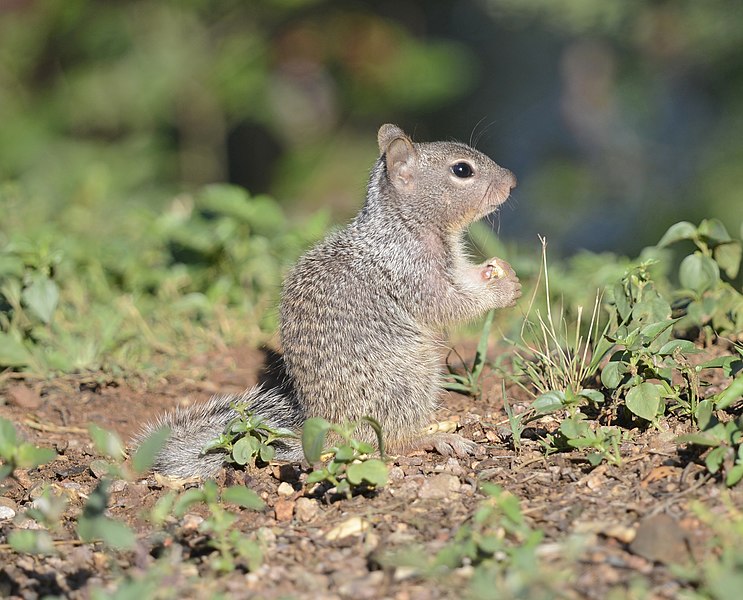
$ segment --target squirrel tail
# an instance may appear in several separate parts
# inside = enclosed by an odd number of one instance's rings
[[[233,404],[247,404],[249,411],[263,418],[268,425],[298,431],[304,421],[303,411],[292,394],[286,394],[277,389],[264,389],[259,385],[240,394],[216,395],[206,402],[185,408],[178,408],[160,417],[154,422],[147,424],[134,442],[138,446],[147,436],[164,427],[170,428],[170,434],[164,446],[155,458],[152,470],[172,477],[187,478],[197,476],[205,479],[215,476],[227,457],[223,451],[201,452],[207,444],[221,435],[230,421],[237,416]],[[300,441],[293,439],[282,439],[275,443],[277,460],[300,461],[303,455]]]

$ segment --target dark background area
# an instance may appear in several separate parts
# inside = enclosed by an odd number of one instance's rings
[[[455,139],[470,142],[516,173],[521,183],[494,223],[502,238],[536,244],[536,233],[547,235],[554,249],[567,254],[582,248],[632,254],[655,241],[674,221],[718,217],[735,233],[743,220],[743,5],[735,1],[694,2],[491,0],[380,2],[301,0],[141,2],[73,0],[3,0],[0,11],[0,202],[20,190],[35,202],[37,219],[56,220],[86,213],[106,213],[111,206],[161,211],[179,194],[212,182],[229,181],[276,198],[297,221],[326,206],[338,222],[354,214],[362,200],[366,175],[376,157],[375,131],[382,122],[397,122],[418,140]]]

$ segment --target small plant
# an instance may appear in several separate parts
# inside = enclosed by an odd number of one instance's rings
[[[273,427],[248,410],[248,406],[244,403],[237,402],[232,404],[232,408],[238,415],[227,424],[224,434],[207,444],[202,451],[203,454],[216,449],[224,450],[227,454],[230,461],[242,466],[250,463],[254,464],[257,458],[266,463],[271,461],[275,455],[274,441],[284,438],[297,438],[296,434],[291,430],[284,428]]]
[[[731,237],[722,222],[716,219],[705,219],[697,226],[685,221],[677,223],[670,227],[658,243],[658,247],[663,248],[687,240],[692,242],[697,249],[682,260],[678,272],[681,289],[675,293],[677,305],[684,307],[685,314],[676,325],[681,329],[698,328],[705,332],[707,339],[713,339],[715,333],[743,331],[743,295],[730,284],[739,274],[743,249],[742,242]]]
[[[613,346],[601,335],[599,321],[600,295],[596,295],[587,330],[583,326],[583,307],[578,307],[575,323],[569,326],[562,308],[558,314],[553,314],[546,250],[546,239],[540,237],[542,245],[542,259],[540,278],[544,276],[544,288],[546,300],[546,315],[537,308],[535,321],[529,317],[536,297],[536,289],[522,326],[520,343],[512,342],[516,348],[514,364],[539,393],[532,407],[539,413],[544,414],[563,408],[574,408],[585,402],[600,403],[605,399],[599,391],[590,389],[585,386],[597,372],[600,362]]]
[[[353,492],[362,486],[381,487],[388,483],[388,469],[383,460],[368,457],[375,450],[371,444],[356,439],[352,436],[361,424],[369,426],[376,434],[380,455],[384,458],[384,447],[381,426],[377,421],[369,417],[364,417],[360,423],[332,424],[322,418],[310,418],[303,424],[302,441],[305,457],[310,465],[316,465],[325,454],[330,455],[330,460],[314,470],[307,477],[307,485],[327,481],[335,487],[338,493],[345,494],[349,500]],[[325,441],[330,432],[338,442],[329,449],[325,450]]]
[[[582,412],[577,412],[562,421],[557,432],[549,434],[541,442],[547,453],[569,449],[588,449],[593,450],[587,454],[586,458],[593,467],[605,460],[612,464],[621,464],[621,456],[619,447],[622,435],[619,427],[598,425],[594,427],[586,420],[586,416]]]
[[[10,421],[0,417],[0,461],[0,482],[13,474],[16,469],[32,469],[54,460],[57,454],[53,449],[41,448],[29,443],[20,441],[14,426]]]
[[[213,569],[220,572],[229,572],[234,570],[238,564],[243,563],[250,570],[256,570],[262,562],[262,551],[258,542],[234,527],[237,515],[225,509],[223,503],[232,503],[246,509],[258,511],[264,509],[264,503],[253,490],[242,486],[234,486],[224,489],[220,495],[216,482],[210,480],[205,482],[202,488],[195,488],[186,491],[176,500],[172,494],[162,498],[158,510],[163,513],[170,512],[181,518],[194,505],[202,503],[206,505],[210,515],[198,526],[201,532],[208,535],[207,545],[216,551],[216,555],[211,558],[210,564]]]
[[[554,574],[538,561],[537,549],[543,538],[544,532],[530,528],[521,510],[518,498],[495,484],[483,483],[482,490],[486,495],[470,518],[459,527],[451,540],[443,548],[432,555],[414,547],[388,555],[383,562],[392,566],[413,568],[419,577],[436,580],[442,583],[450,581],[449,575],[455,570],[465,566],[472,568],[472,576],[466,589],[457,589],[457,597],[478,598],[498,598],[552,597],[554,593]]]
[[[447,360],[447,366],[449,373],[443,385],[444,389],[454,391],[468,395],[474,398],[479,398],[482,392],[480,379],[487,359],[488,341],[494,317],[494,311],[490,310],[487,315],[483,325],[473,362],[471,366],[467,364],[463,358],[454,349],[450,350]],[[458,373],[449,362],[449,358],[451,352],[455,352],[461,363],[464,370],[464,374]]]

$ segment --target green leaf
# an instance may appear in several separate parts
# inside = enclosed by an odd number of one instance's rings
[[[25,288],[22,293],[22,299],[24,303],[30,310],[37,317],[45,324],[50,323],[54,312],[57,306],[59,298],[59,290],[57,284],[45,275],[37,274],[33,279],[31,284]]]
[[[154,431],[143,440],[139,445],[132,459],[132,466],[135,472],[139,473],[143,473],[149,470],[160,452],[165,446],[171,431],[169,427],[163,427]]]
[[[125,449],[123,443],[116,433],[103,429],[96,425],[91,423],[88,427],[89,434],[98,452],[107,456],[115,460],[120,460],[124,457]]]
[[[203,490],[195,488],[186,491],[178,498],[173,507],[173,514],[178,517],[182,517],[190,507],[196,504],[206,501],[205,494]]]
[[[490,310],[487,314],[481,333],[476,351],[472,369],[472,378],[476,381],[478,380],[485,363],[487,355],[489,336],[493,321],[495,312],[494,310]]]
[[[713,252],[714,258],[720,267],[730,279],[734,279],[737,275],[739,271],[742,257],[743,257],[743,247],[740,241],[735,241],[723,244],[716,247]]]
[[[729,488],[735,485],[743,478],[743,465],[738,464],[732,467],[726,475],[726,484]]]
[[[325,440],[327,433],[332,426],[325,419],[314,417],[305,421],[302,431],[302,444],[305,457],[309,464],[314,464],[319,460],[324,448]]]
[[[0,456],[7,460],[11,460],[18,445],[17,434],[13,423],[4,418],[0,417]]]
[[[681,240],[690,239],[692,240],[697,238],[697,228],[692,223],[685,221],[681,221],[671,226],[662,237],[656,246],[660,247],[664,247]]]
[[[714,407],[714,402],[709,399],[698,402],[695,414],[697,425],[701,430],[705,430],[709,424],[711,420]]]
[[[327,478],[328,474],[325,469],[321,469],[310,472],[307,476],[306,481],[307,484],[319,483],[317,482],[323,481]]]
[[[677,437],[677,443],[684,443],[710,447],[718,446],[721,441],[714,436],[706,433],[699,433],[695,434],[687,434]]]
[[[377,440],[378,447],[380,456],[385,457],[385,452],[383,434],[381,424],[377,420],[370,416],[364,416],[361,421],[368,423],[372,428],[375,433]]]
[[[683,287],[694,291],[700,294],[708,289],[712,287],[720,281],[719,267],[715,261],[709,257],[705,256],[698,252],[693,253],[695,254],[686,257],[682,262],[680,266],[679,273],[680,282]]]
[[[590,432],[590,429],[587,423],[577,418],[576,417],[564,419],[559,428],[560,432],[567,438],[570,440],[574,440]]]
[[[40,448],[28,443],[23,443],[17,449],[15,459],[17,467],[25,469],[32,469],[37,467],[42,464],[48,463],[56,458],[57,454],[54,450],[47,448]]]
[[[713,218],[702,220],[698,228],[698,233],[714,243],[713,245],[731,241],[731,238],[724,224],[719,219]]]
[[[631,388],[627,393],[625,401],[627,407],[631,412],[640,417],[651,422],[655,420],[661,405],[661,397],[659,388],[656,384],[645,382]]]
[[[131,550],[135,548],[136,544],[136,537],[132,530],[125,524],[110,518],[101,516],[94,519],[81,518],[78,523],[78,533],[83,541],[89,542],[99,538],[106,545],[112,548],[122,550]]]
[[[578,392],[578,396],[583,397],[596,404],[603,403],[605,399],[603,394],[600,391],[592,389],[586,389],[584,388]]]
[[[33,554],[54,554],[57,552],[54,546],[52,538],[48,531],[41,530],[13,530],[8,536],[8,542],[15,552]]]
[[[21,367],[28,366],[32,360],[32,356],[23,344],[23,343],[8,333],[0,332],[0,367]]]
[[[624,322],[628,320],[632,309],[632,307],[628,299],[625,294],[624,287],[620,281],[613,286],[614,303],[620,318],[620,322]]]
[[[238,440],[233,446],[232,452],[232,456],[235,462],[240,465],[244,465],[251,461],[258,454],[258,450],[261,442],[251,435],[246,435]]]
[[[716,447],[708,453],[705,459],[705,463],[710,473],[714,474],[719,471],[724,461],[726,453],[728,452],[728,448],[724,446]]]
[[[628,368],[625,362],[619,361],[611,361],[603,368],[601,375],[601,382],[608,390],[616,389],[620,384]]]
[[[261,444],[259,448],[259,456],[261,461],[267,463],[274,459],[275,455],[275,448],[273,445],[265,444]]]
[[[347,471],[347,477],[351,484],[359,485],[363,480],[377,487],[381,487],[387,484],[388,480],[388,469],[386,464],[382,461],[378,459],[369,459],[360,463],[354,463],[348,466]]]
[[[729,386],[717,395],[716,400],[716,407],[719,409],[725,409],[742,398],[743,398],[743,373],[740,373],[732,382]]]
[[[256,492],[253,490],[244,486],[233,486],[225,489],[222,494],[222,501],[233,503],[245,508],[258,511],[263,509],[265,505]]]
[[[564,408],[565,404],[565,394],[561,391],[550,391],[538,396],[532,404],[532,408],[539,414],[548,414]]]
[[[351,446],[347,445],[343,445],[336,448],[335,455],[333,460],[336,462],[345,463],[349,462],[353,459],[355,454],[354,450]]]
[[[663,345],[656,353],[663,356],[671,356],[676,350],[680,350],[682,354],[699,352],[694,343],[688,340],[673,339]]]

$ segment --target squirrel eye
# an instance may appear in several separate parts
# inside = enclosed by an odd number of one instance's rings
[[[459,162],[452,165],[451,170],[453,174],[457,177],[462,178],[467,178],[473,176],[474,172],[472,168],[468,163],[464,162]]]

